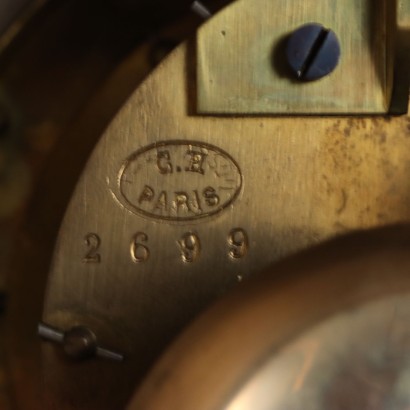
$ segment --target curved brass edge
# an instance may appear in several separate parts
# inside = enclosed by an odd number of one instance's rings
[[[92,149],[108,124],[130,94],[152,69],[152,63],[147,57],[158,39],[154,38],[135,49],[125,58],[117,56],[115,61],[102,63],[93,52],[95,45],[91,38],[88,58],[78,62],[78,48],[70,47],[77,60],[71,62],[71,54],[62,46],[64,57],[70,64],[64,72],[58,64],[59,75],[54,75],[54,56],[46,40],[37,42],[38,37],[44,36],[54,43],[58,42],[59,36],[51,35],[49,31],[55,29],[58,18],[47,19],[47,15],[43,15],[40,23],[49,28],[41,32],[41,36],[36,32],[38,21],[29,25],[29,30],[23,30],[12,42],[1,57],[0,68],[3,75],[2,81],[6,83],[14,97],[19,97],[17,103],[29,111],[26,126],[34,128],[39,124],[56,122],[56,145],[48,155],[48,159],[28,204],[14,246],[11,266],[7,266],[9,302],[5,320],[6,334],[7,376],[14,407],[33,410],[46,408],[44,398],[45,392],[39,339],[37,335],[37,325],[41,317],[48,271],[60,224],[72,191]],[[27,67],[26,60],[28,55],[47,55],[47,60],[33,61],[28,69],[40,74],[29,79],[35,84],[41,83],[70,97],[53,103],[53,110],[48,112],[50,100],[47,87],[46,101],[36,99],[27,89],[27,71],[15,67]],[[155,32],[158,38],[170,36],[176,41],[185,39],[201,21],[186,15],[172,25]],[[144,11],[151,10],[149,1],[134,3],[134,12],[143,11],[138,17],[148,26],[149,21]],[[177,9],[160,21],[155,20],[155,16],[151,15],[156,24],[149,29],[161,26],[183,10],[180,1]],[[85,82],[87,91],[70,89],[72,81]],[[118,49],[118,44],[114,43],[98,51],[105,57],[110,47]],[[68,26],[63,23],[62,28],[67,28],[64,37],[69,43]],[[84,81],[88,74],[93,76],[92,82]],[[98,64],[98,70],[91,68],[94,63]],[[65,12],[57,15],[64,20]],[[80,6],[85,2],[76,1]],[[172,7],[169,3],[163,2],[168,7]],[[45,98],[43,93],[38,98]]]
[[[45,410],[43,377],[40,347],[40,341],[37,335],[37,325],[41,318],[48,272],[53,250],[61,221],[72,191],[91,151],[104,129],[132,90],[140,83],[151,67],[141,65],[141,55],[146,53],[146,45],[138,49],[117,68],[90,100],[53,151],[45,170],[28,205],[26,214],[14,246],[14,253],[9,271],[7,287],[10,297],[6,317],[6,348],[10,385],[16,409]],[[69,164],[69,167],[60,167],[62,163]]]
[[[12,11],[5,13],[4,17],[2,16],[3,21],[2,22],[3,26],[1,28],[2,30],[0,34],[0,53],[4,52],[24,29],[25,25],[36,15],[48,0],[22,0],[17,4],[13,5]],[[7,17],[7,21],[3,19]]]
[[[153,369],[128,406],[128,410],[191,410],[220,410],[232,393],[263,358],[290,341],[307,329],[334,314],[386,296],[410,291],[410,226],[396,226],[371,231],[354,233],[331,241],[276,264],[261,277],[239,288],[210,309],[187,330],[172,346]]]
[[[409,117],[306,118],[276,117],[216,117],[192,115],[194,80],[189,62],[192,55],[189,42],[178,48],[134,93],[109,126],[93,152],[73,195],[62,225],[51,266],[43,320],[64,330],[82,313],[84,326],[93,326],[91,318],[106,319],[103,328],[116,330],[103,342],[128,355],[130,366],[122,376],[137,383],[176,334],[210,303],[236,284],[289,254],[346,231],[409,220],[408,180]],[[112,196],[120,199],[122,169],[124,162],[132,153],[152,144],[185,139],[187,150],[203,143],[217,146],[234,158],[240,167],[244,182],[242,192],[234,204],[217,217],[172,225],[134,215]],[[90,385],[67,372],[66,364],[45,347],[44,352],[46,381],[54,385],[47,392],[60,407],[64,397],[76,398],[76,408],[102,407],[97,392],[123,383],[113,372],[111,382],[108,367],[99,384],[93,384],[95,394],[90,393]],[[152,195],[144,192],[144,185],[151,176],[157,197],[149,205],[159,205],[158,216],[163,212],[163,191],[169,191],[172,201],[182,191],[196,192],[194,184],[178,177],[178,167],[184,169],[186,164],[168,162],[170,153],[158,152],[158,158],[146,157],[143,165],[152,164],[151,171],[143,173],[143,178],[124,178],[134,189],[134,200],[150,202]],[[82,371],[101,377],[91,362],[89,368],[81,366]],[[242,231],[241,246],[236,245],[232,232]],[[102,248],[86,248],[89,237]],[[216,182],[212,172],[207,168],[210,180]],[[119,340],[114,340],[114,333],[123,335]],[[168,174],[170,164],[177,172]],[[175,185],[165,183],[173,176]],[[231,251],[241,251],[237,259]],[[191,247],[190,259],[185,256]],[[77,395],[84,389],[86,396]],[[183,209],[181,215],[192,210]],[[101,329],[92,329],[98,335]]]

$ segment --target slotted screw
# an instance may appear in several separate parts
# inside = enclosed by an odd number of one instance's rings
[[[291,34],[287,43],[286,52],[288,63],[290,67],[298,79],[305,81],[311,81],[319,79],[331,73],[337,66],[339,62],[341,53],[340,45],[337,36],[332,30],[324,28],[321,24],[313,23],[302,26]]]

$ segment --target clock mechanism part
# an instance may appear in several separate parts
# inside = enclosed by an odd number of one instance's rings
[[[246,287],[241,287],[207,311],[172,345],[150,373],[127,408],[132,409],[227,409],[234,410],[261,409],[344,409],[369,408],[386,410],[407,408],[410,403],[409,386],[410,354],[410,296],[409,257],[410,233],[409,226],[397,226],[386,228],[357,232],[321,244],[276,264]]]
[[[195,1],[191,8],[205,20],[192,37],[180,44],[137,86],[132,78],[125,84],[134,90],[120,109],[113,101],[105,111],[110,120],[104,127],[89,122],[106,95],[103,88],[67,134],[74,141],[71,152],[54,157],[53,172],[36,202],[38,210],[53,207],[48,191],[64,190],[67,203],[57,234],[43,241],[37,220],[23,237],[16,253],[16,272],[11,288],[17,295],[10,305],[8,346],[11,352],[11,382],[18,395],[23,366],[42,380],[32,384],[31,408],[94,409],[134,408],[147,409],[297,408],[310,391],[329,410],[339,393],[334,366],[342,367],[349,374],[363,369],[344,367],[336,355],[362,355],[364,366],[375,364],[362,351],[360,337],[380,336],[392,317],[387,313],[377,321],[380,311],[408,311],[405,246],[409,245],[406,228],[376,229],[410,222],[410,193],[408,186],[410,139],[408,104],[410,69],[410,8],[405,0],[378,0],[376,8],[367,1],[345,0],[333,6],[324,0],[302,5],[301,1],[238,0],[213,15],[204,4]],[[80,137],[90,132],[96,138],[80,156],[91,152],[71,194],[63,183],[69,164],[62,158],[74,158]],[[324,371],[335,386],[330,388],[318,375],[313,379],[293,377],[309,358],[293,362],[292,353],[312,340],[319,354],[311,354],[312,373]],[[133,72],[132,55],[111,79],[106,89],[114,90],[120,78]],[[42,270],[35,287],[22,289],[31,265]],[[269,385],[277,381],[280,371],[286,375],[276,397],[269,398]],[[323,245],[317,245],[358,230],[375,230]],[[408,396],[399,389],[391,400],[408,403]],[[409,321],[401,321],[397,337],[405,338]],[[333,331],[340,332],[345,350],[331,338]],[[322,341],[333,356],[319,356]],[[36,305],[23,303],[34,290]],[[196,321],[198,316],[221,298],[221,302]],[[394,339],[390,345],[394,355],[401,342]],[[288,396],[289,383],[294,382],[295,396]],[[188,331],[173,345],[175,338],[188,326]],[[38,250],[52,244],[40,259]],[[124,101],[126,93],[119,92],[116,102]],[[379,344],[373,349],[382,358]]]

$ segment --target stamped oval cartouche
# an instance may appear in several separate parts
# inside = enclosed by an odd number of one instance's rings
[[[132,211],[146,217],[167,221],[191,221],[220,213],[235,201],[239,194],[242,186],[242,176],[239,166],[233,158],[221,149],[206,143],[181,140],[176,140],[156,143],[138,150],[127,159],[120,172],[119,179],[119,187],[123,203]]]

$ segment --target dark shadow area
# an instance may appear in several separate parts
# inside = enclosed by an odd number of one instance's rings
[[[396,9],[397,11],[397,0],[393,0],[388,2],[384,0],[368,0],[369,14],[369,21],[363,22],[368,28],[368,39],[373,61],[376,68],[379,82],[384,91],[386,101],[389,106],[389,114],[396,115],[402,115],[407,113],[408,106],[410,79],[409,70],[409,47],[406,48],[406,39],[410,38],[410,33],[400,32],[396,32],[397,18]]]
[[[271,60],[272,67],[277,74],[282,78],[287,78],[290,82],[295,83],[300,83],[300,81],[295,78],[295,74],[292,72],[291,68],[288,63],[286,55],[286,49],[291,33],[288,33],[280,38],[274,45],[272,49]]]
[[[394,115],[403,115],[407,113],[408,109],[410,82],[410,30],[399,32],[396,47],[397,53],[394,60],[393,87],[390,108],[389,112]]]
[[[373,62],[376,68],[378,80],[385,93],[387,92],[386,86],[387,84],[385,54],[383,51],[387,44],[386,40],[385,27],[387,23],[386,20],[386,16],[388,12],[388,8],[393,6],[391,3],[384,0],[367,0],[367,6],[370,12],[364,14],[367,16],[367,20],[363,21],[363,25],[368,28],[367,35]]]

